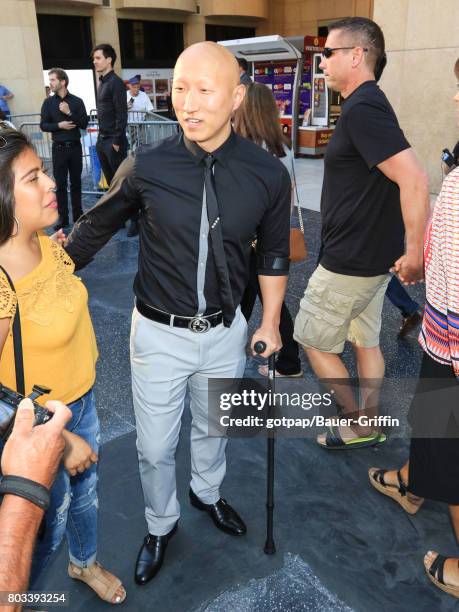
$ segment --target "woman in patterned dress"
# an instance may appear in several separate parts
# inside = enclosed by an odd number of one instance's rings
[[[412,430],[409,461],[400,469],[391,471],[375,468],[369,470],[370,483],[381,493],[397,501],[407,513],[414,514],[419,510],[425,498],[447,503],[455,536],[459,544],[459,168],[455,168],[445,179],[426,232],[424,252],[426,291],[426,306],[419,341],[424,351],[419,380],[410,411]],[[459,598],[459,559],[446,557],[430,550],[424,557],[424,566],[429,579],[440,589]],[[455,66],[455,73],[459,83],[459,58]],[[459,121],[459,91],[455,97]]]

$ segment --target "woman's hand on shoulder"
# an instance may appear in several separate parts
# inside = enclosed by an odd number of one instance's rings
[[[66,239],[66,236],[62,228],[60,229],[50,236],[50,239],[54,242],[55,242],[61,246],[62,246]]]
[[[74,476],[78,473],[82,473],[98,460],[98,456],[87,442],[81,437],[67,430],[64,430],[63,434],[66,444],[63,459],[64,467],[71,476]]]

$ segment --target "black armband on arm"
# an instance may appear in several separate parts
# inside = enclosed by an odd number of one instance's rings
[[[263,275],[284,275],[288,274],[289,269],[290,261],[288,257],[278,257],[268,256],[258,253],[257,254],[257,273]]]

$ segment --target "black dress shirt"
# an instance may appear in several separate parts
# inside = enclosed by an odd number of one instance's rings
[[[97,92],[97,109],[99,128],[99,134],[103,137],[111,139],[113,144],[121,145],[127,136],[125,136],[127,123],[127,103],[126,88],[123,80],[112,70],[104,76],[100,76],[100,81]]]
[[[57,94],[47,97],[42,105],[40,127],[43,132],[52,132],[52,140],[55,142],[79,141],[81,136],[79,129],[86,129],[88,122],[88,118],[83,100],[67,91],[66,97],[62,98]],[[71,130],[65,130],[58,127],[58,123],[63,121],[71,121],[77,126]],[[60,102],[67,102],[71,113],[70,115],[64,114],[59,109]]]
[[[145,303],[172,314],[193,317],[198,311],[197,277],[203,194],[206,152],[180,134],[154,144],[141,147],[122,163],[113,180],[109,191],[101,199],[98,204],[81,218],[68,238],[66,249],[78,269],[89,263],[96,253],[133,214],[140,210],[139,229],[139,266],[134,285],[135,295]],[[214,180],[218,201],[223,239],[234,304],[238,306],[249,279],[249,265],[252,241],[257,235],[258,273],[264,275],[288,275],[291,184],[288,172],[279,160],[250,141],[232,132],[230,136],[212,155],[215,159]],[[221,310],[220,296],[211,242],[207,236],[209,254],[205,269],[204,292],[207,314]]]

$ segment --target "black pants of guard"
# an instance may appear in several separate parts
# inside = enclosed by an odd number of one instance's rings
[[[127,157],[127,141],[122,142],[120,145],[119,151],[115,151],[113,147],[113,139],[99,136],[96,145],[96,150],[101,166],[103,173],[109,186],[111,184],[113,177],[121,163]]]
[[[96,144],[96,151],[101,165],[102,171],[109,186],[111,184],[113,177],[121,163],[127,157],[127,141],[120,144],[120,147],[118,152],[113,149],[112,142],[113,142],[111,138],[102,138],[100,135]],[[138,221],[138,213],[135,213],[131,218],[132,221]]]
[[[57,189],[56,193],[58,205],[59,219],[60,224],[65,226],[69,224],[68,191],[67,193],[68,177],[70,177],[70,189],[73,221],[75,222],[82,214],[81,176],[82,172],[82,151],[81,144],[78,140],[78,142],[66,144],[62,143],[53,143],[52,150],[53,171]]]

